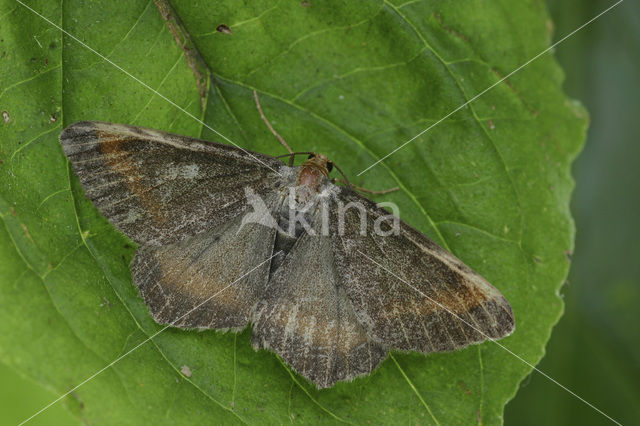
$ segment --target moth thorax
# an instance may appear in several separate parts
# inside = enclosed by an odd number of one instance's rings
[[[298,176],[297,186],[307,188],[309,193],[308,196],[314,196],[319,190],[320,186],[324,179],[328,177],[329,175],[328,163],[329,161],[327,157],[321,154],[316,154],[304,162],[300,168]]]

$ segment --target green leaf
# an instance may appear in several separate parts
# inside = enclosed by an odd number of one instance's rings
[[[308,2],[173,2],[176,9],[215,77],[203,113],[193,75],[152,1],[39,1],[28,4],[119,66],[245,148],[276,155],[285,153],[260,119],[250,91],[257,90],[267,117],[294,149],[326,153],[358,184],[377,190],[399,185],[402,190],[376,199],[396,202],[404,219],[446,247],[499,288],[512,304],[518,328],[499,344],[535,365],[563,308],[558,292],[568,272],[567,252],[572,249],[574,229],[568,206],[572,186],[569,166],[583,144],[587,120],[585,111],[561,92],[562,73],[551,56],[543,56],[361,176],[358,173],[549,46],[551,23],[539,1],[508,1]],[[99,120],[137,124],[212,140],[221,138],[127,75],[13,0],[0,0],[0,109],[6,112],[0,130],[0,359],[58,393],[67,391],[159,330],[133,286],[128,266],[135,249],[87,201],[56,140],[62,127],[80,120]],[[372,375],[319,392],[268,351],[253,352],[248,333],[190,332],[168,329],[66,397],[67,406],[84,421],[100,423],[254,423],[315,422],[448,424],[501,423],[503,408],[531,368],[491,341],[453,353],[428,355],[394,353]],[[233,35],[215,31],[220,23],[231,27]],[[189,366],[191,377],[181,374],[181,366]]]

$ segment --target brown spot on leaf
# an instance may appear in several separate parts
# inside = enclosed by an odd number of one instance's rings
[[[500,72],[495,69],[492,68],[492,72],[498,77],[501,82],[505,83],[510,90],[514,93],[523,104],[530,112],[533,116],[538,116],[538,112],[533,108],[527,105],[525,101],[522,97],[520,93],[516,90],[509,80],[509,79],[504,77]]]
[[[25,224],[21,224],[21,226],[23,230],[24,231],[27,238],[33,242],[33,239],[26,225]]]
[[[231,35],[232,33],[232,31],[230,27],[225,24],[220,24],[222,25],[217,26],[216,31],[217,31],[224,34]]]
[[[71,392],[71,396],[77,401],[78,406],[80,410],[83,410],[85,406],[83,401],[80,397],[76,392]]]
[[[464,394],[470,395],[471,393],[470,389],[468,387],[464,382],[460,381],[459,384],[460,388],[466,393]]]
[[[568,263],[571,263],[572,259],[573,251],[569,250],[565,250],[564,253],[566,259]]]
[[[4,110],[3,109],[2,114],[1,112],[3,120],[5,123],[9,123],[11,121],[11,117],[8,111]]]
[[[436,14],[432,14],[438,23],[444,30],[460,39],[466,43],[470,43],[469,42],[468,38],[461,33],[449,27],[444,24],[440,14],[434,13]]]

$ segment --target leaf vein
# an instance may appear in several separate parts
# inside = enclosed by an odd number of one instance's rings
[[[416,395],[430,416],[437,425],[440,425],[440,423],[434,415],[430,408],[421,395],[413,383],[409,378],[396,359],[393,354],[389,354],[389,356],[394,362],[399,371],[412,390]]]
[[[40,77],[48,73],[61,67],[60,63],[59,65],[54,66],[43,71],[31,77],[22,80],[12,84],[4,88],[0,93],[0,100],[6,92],[19,86],[23,84],[27,83]]]
[[[176,61],[173,65],[167,72],[159,84],[154,90],[151,94],[147,102],[138,112],[134,117],[131,122],[132,125],[137,121],[140,116],[149,106],[153,100],[156,96],[156,94],[160,89],[181,61],[181,60],[184,55],[181,53]]]
[[[244,77],[247,79],[258,71],[276,61],[276,60],[292,51],[295,46],[303,41],[321,34],[336,30],[343,30],[357,27],[365,24],[379,14],[382,9],[382,6],[378,11],[369,18],[365,19],[354,24],[352,24],[327,28],[307,33],[290,43],[287,48],[247,73]]]

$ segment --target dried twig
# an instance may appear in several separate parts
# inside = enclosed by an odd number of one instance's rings
[[[256,91],[254,89],[253,93],[255,102],[260,115],[262,119],[266,124],[272,133],[288,151],[291,155],[294,152],[284,139],[277,133],[268,120],[264,114],[261,107],[258,96]]]
[[[168,0],[153,0],[162,17],[165,21],[178,46],[183,50],[187,63],[194,75],[201,102],[201,107],[203,111],[205,109],[210,78],[211,78],[211,71],[197,49],[189,34]]]

